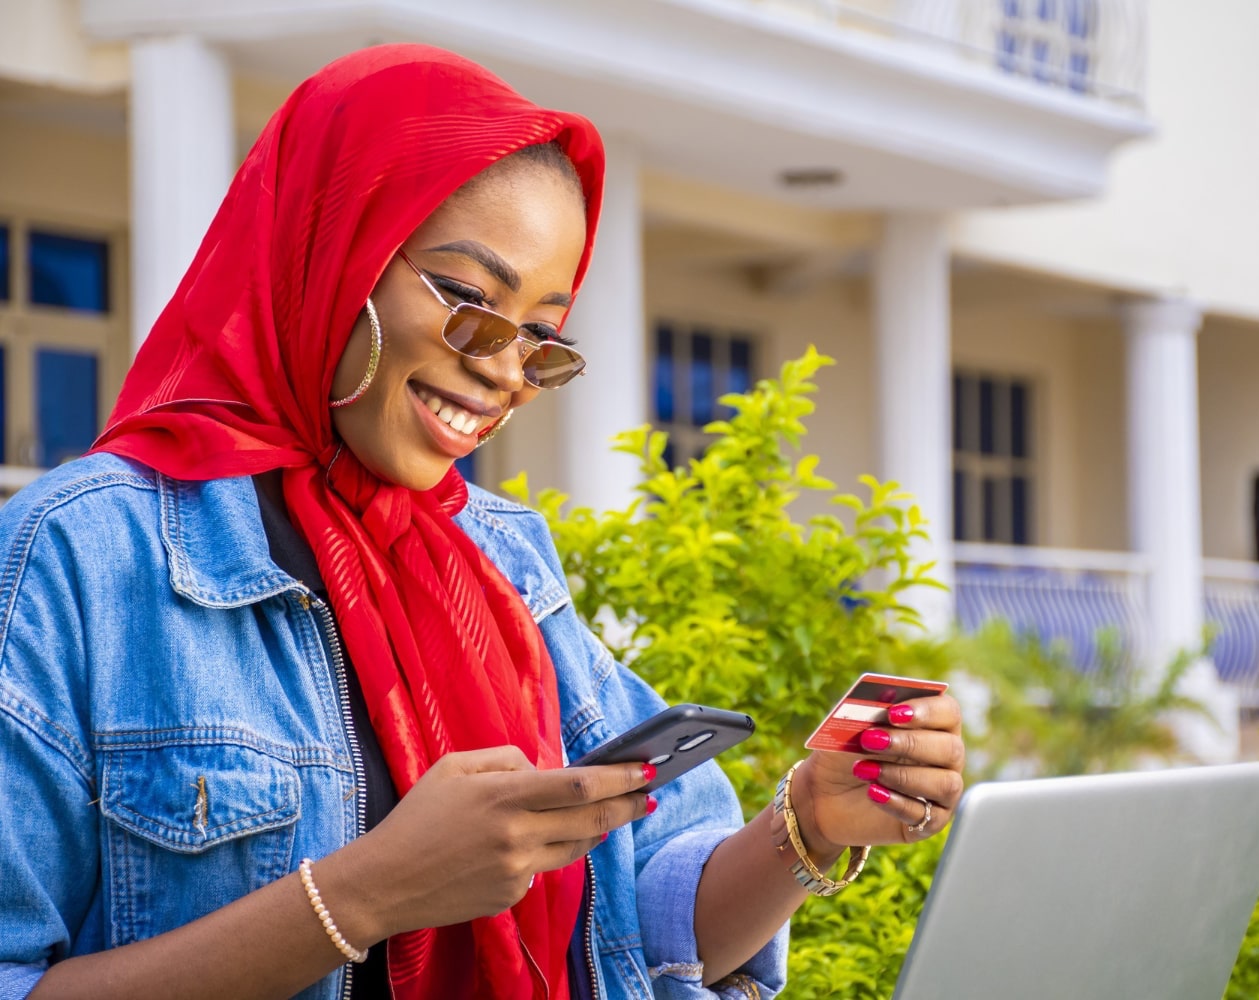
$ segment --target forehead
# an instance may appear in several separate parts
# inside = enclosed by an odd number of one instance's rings
[[[567,268],[569,285],[586,243],[586,215],[583,195],[570,179],[551,167],[510,158],[479,174],[439,205],[406,242],[407,248],[422,251],[456,240],[474,240],[484,243],[519,269],[534,268],[549,270]]]

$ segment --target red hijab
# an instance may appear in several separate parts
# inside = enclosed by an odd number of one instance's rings
[[[556,677],[541,636],[516,590],[450,519],[466,503],[466,486],[453,469],[435,489],[419,493],[375,478],[348,451],[339,455],[328,406],[334,370],[364,303],[396,249],[445,198],[489,164],[526,145],[558,140],[576,167],[588,201],[588,233],[575,284],[586,271],[602,192],[603,152],[594,126],[581,117],[535,107],[481,67],[446,52],[412,44],[365,49],[336,61],[302,84],[269,122],[241,167],[187,274],[138,353],[97,449],[131,457],[180,480],[205,480],[281,469],[287,511],[315,554],[397,790],[403,795],[445,752],[512,744],[543,769],[562,764]],[[536,877],[534,886],[512,910],[465,924],[404,934],[389,943],[390,972],[397,997],[530,999],[544,994],[534,963],[554,991],[565,982],[566,951],[579,907],[585,869],[581,863]]]

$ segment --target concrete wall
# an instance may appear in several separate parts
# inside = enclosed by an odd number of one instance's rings
[[[1252,506],[1253,479],[1259,472],[1259,338],[1253,326],[1209,318],[1199,336],[1199,364],[1203,530],[1204,555],[1208,557],[1251,560],[1255,558],[1254,516]]]

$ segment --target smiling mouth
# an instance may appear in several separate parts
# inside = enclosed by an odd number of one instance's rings
[[[461,434],[474,434],[479,428],[482,417],[424,388],[412,385],[412,389],[425,406],[440,420]]]

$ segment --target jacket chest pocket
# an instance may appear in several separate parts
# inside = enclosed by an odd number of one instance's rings
[[[235,744],[166,742],[160,745],[113,747],[101,751],[101,810],[104,817],[102,855],[112,947],[147,938],[185,924],[279,878],[292,869],[295,825],[301,809],[297,769],[292,764],[250,747]]]

